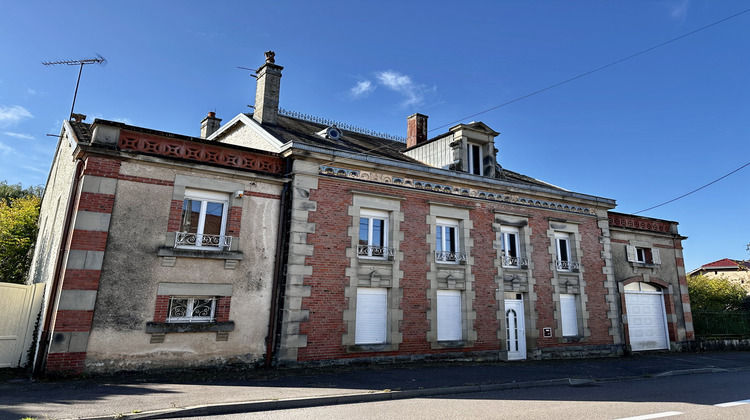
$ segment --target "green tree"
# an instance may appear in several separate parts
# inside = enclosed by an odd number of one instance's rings
[[[5,181],[0,181],[0,199],[10,206],[12,200],[24,197],[33,196],[41,198],[44,190],[42,186],[31,186],[25,189],[23,189],[21,184],[10,185]]]
[[[739,311],[743,310],[743,304],[747,296],[746,292],[739,284],[733,283],[725,277],[717,277],[709,278],[703,275],[688,277],[687,281],[692,310],[717,311]]]
[[[24,197],[7,199],[0,199],[0,281],[24,284],[32,260],[34,247],[38,230],[37,222],[39,215],[41,198],[32,194]]]

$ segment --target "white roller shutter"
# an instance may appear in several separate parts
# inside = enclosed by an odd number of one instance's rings
[[[562,329],[563,336],[578,336],[577,316],[575,295],[570,294],[561,294],[560,298]]]
[[[356,318],[355,344],[378,344],[386,342],[387,306],[387,289],[381,288],[357,288],[357,295]]]
[[[453,290],[437,290],[437,329],[438,341],[457,341],[462,339],[461,298],[461,292]]]

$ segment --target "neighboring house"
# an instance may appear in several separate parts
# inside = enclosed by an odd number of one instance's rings
[[[721,277],[725,278],[734,283],[741,285],[750,295],[750,261],[734,260],[725,258],[720,260],[705,264],[700,267],[689,272],[687,276],[699,275],[703,275],[708,278]]]
[[[201,138],[184,137],[106,121],[66,122],[52,172],[65,175],[49,185],[43,208],[42,236],[49,235],[51,251],[61,242],[62,263],[37,258],[34,280],[60,286],[60,292],[48,292],[48,315],[42,329],[42,349],[48,348],[47,370],[95,371],[220,363],[313,364],[353,360],[411,360],[429,357],[478,357],[507,360],[619,355],[628,350],[669,349],[694,339],[677,223],[614,213],[615,200],[570,191],[503,168],[497,162],[496,131],[481,122],[459,124],[429,139],[426,115],[409,116],[405,142],[346,125],[278,110],[282,67],[267,53],[267,61],[258,71],[254,114],[239,114],[224,125],[213,114],[205,119]],[[647,343],[632,331],[637,313],[648,310],[662,321],[648,332],[660,340]],[[649,295],[646,310],[631,302],[631,296]],[[69,217],[69,229],[58,226]]]

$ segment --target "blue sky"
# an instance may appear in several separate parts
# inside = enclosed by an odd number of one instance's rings
[[[747,1],[656,0],[652,1],[439,1],[319,2],[278,0],[262,2],[131,1],[127,2],[34,1],[28,2],[3,1],[0,33],[0,157],[0,180],[27,185],[45,184],[56,142],[55,136],[69,113],[78,70],[75,66],[44,67],[40,62],[105,56],[108,65],[84,67],[75,110],[93,119],[102,118],[165,131],[198,136],[200,120],[211,110],[226,121],[254,104],[255,79],[238,67],[259,68],[266,50],[275,50],[277,64],[284,66],[281,91],[281,107],[395,135],[405,135],[407,115],[418,112],[428,115],[432,136],[456,122],[483,121],[501,134],[496,141],[502,166],[574,191],[616,199],[619,212],[637,212],[690,191],[750,162],[750,12],[603,70],[479,116],[466,117],[603,66],[748,9]],[[687,270],[721,258],[748,259],[750,196],[747,192],[750,166],[696,194],[642,214],[681,222]]]

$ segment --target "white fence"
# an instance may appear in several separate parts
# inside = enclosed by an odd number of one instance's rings
[[[44,288],[44,284],[22,285],[0,282],[0,368],[25,366],[27,362],[28,351],[33,341],[33,331],[41,306]]]

